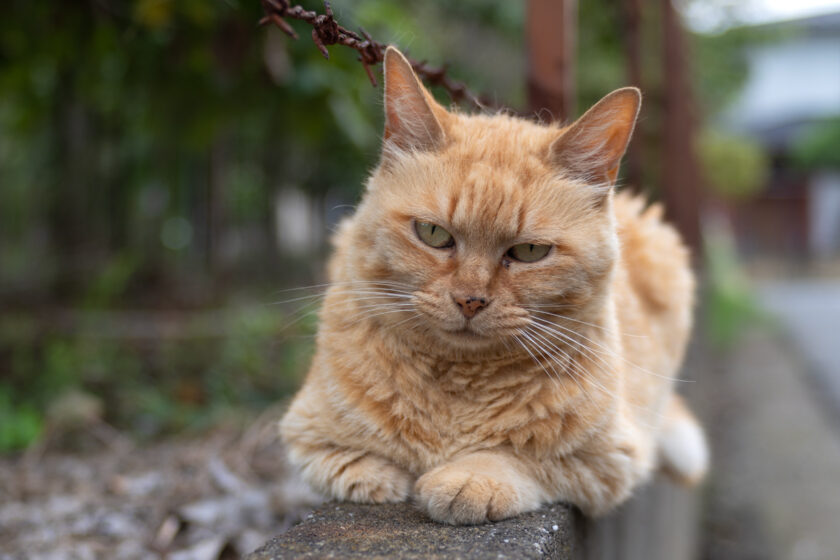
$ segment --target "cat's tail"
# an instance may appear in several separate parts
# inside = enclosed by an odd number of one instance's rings
[[[666,409],[663,428],[659,438],[659,453],[661,469],[667,474],[680,483],[691,486],[695,485],[703,479],[708,469],[709,461],[709,452],[703,429],[697,420],[681,398],[677,395],[672,395]]]

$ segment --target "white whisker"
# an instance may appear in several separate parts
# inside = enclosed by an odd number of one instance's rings
[[[401,313],[406,312],[411,310],[403,307],[399,309],[391,309],[384,311],[376,313],[371,313],[377,309],[370,310],[363,310],[361,314],[352,314],[349,318],[355,321],[360,321],[372,319],[372,318],[395,313]]]
[[[544,358],[548,358],[549,362],[553,362],[548,355],[545,354],[541,346],[524,330],[519,333],[534,346],[534,350],[540,354]],[[562,377],[560,373],[551,365],[549,366],[556,376],[551,378],[558,382],[560,381]],[[545,368],[545,364],[542,362],[538,362],[547,374],[551,377],[551,376]]]
[[[682,380],[678,378],[664,375],[653,372],[632,362],[617,352],[590,338],[574,330],[550,321],[536,317],[531,317],[532,321],[540,324],[552,330],[554,334],[578,345],[590,352],[599,352],[591,347],[586,345],[570,336],[555,329],[558,329],[579,337],[597,346],[602,349],[602,353],[614,356],[631,366],[652,376],[668,380],[687,383],[693,381],[687,380]]]
[[[539,335],[531,329],[533,335],[538,336],[548,344],[556,351],[563,355],[576,366],[576,370],[580,373],[582,377],[592,383],[599,389],[606,394],[616,398],[621,401],[624,400],[620,396],[606,388],[591,375],[587,375],[587,371],[567,353],[557,345],[546,339],[545,335]],[[608,375],[617,373],[611,369],[604,369],[604,365],[608,367],[611,365],[599,356],[593,356],[601,361],[603,365],[594,364],[599,370]],[[641,406],[628,401],[626,404],[645,412],[651,412],[647,407]],[[538,329],[547,334],[551,334],[545,326],[534,323],[530,328]],[[561,333],[557,333],[564,337],[563,339],[571,343],[579,344],[568,336]],[[579,346],[580,350],[586,351],[588,349],[584,346]],[[653,414],[660,419],[664,416],[658,413]],[[656,426],[650,425],[651,429]]]
[[[590,383],[607,395],[619,399],[620,396],[609,390],[600,383],[584,369],[582,365],[574,359],[571,355],[549,340],[544,336],[539,334],[531,329],[531,334],[538,337],[551,347],[554,351],[559,353],[566,358],[570,367],[570,373],[579,373],[581,379]],[[585,389],[581,388],[586,394]]]
[[[537,336],[551,346],[554,351],[559,353],[566,358],[569,366],[568,373],[577,384],[578,378],[589,383],[594,385],[603,392],[608,395],[618,398],[618,395],[616,395],[604,387],[585,370],[581,364],[574,360],[572,356],[554,344],[544,336],[540,335],[533,330],[530,330],[531,334],[536,337]],[[578,385],[585,394],[589,394],[583,386],[578,383]]]
[[[519,337],[520,336],[515,336],[514,338],[530,356],[536,365],[538,365],[554,383],[560,386],[559,380],[554,378],[545,368],[541,361],[534,355],[528,347]]]
[[[573,318],[560,314],[543,311],[536,309],[530,309],[534,306],[523,306],[523,307],[535,313],[553,316],[564,320],[581,324],[602,330],[609,333],[615,332],[613,330],[603,326]],[[643,335],[621,332],[616,331],[616,334],[623,336],[638,338],[649,338],[649,335]]]
[[[329,288],[335,286],[348,286],[359,285],[363,286],[376,285],[380,285],[384,286],[411,290],[413,288],[406,284],[392,281],[382,280],[354,280],[352,281],[348,281],[330,282],[312,285],[298,287],[279,290],[274,292],[276,294],[295,291],[314,289]]]
[[[554,368],[552,364],[551,368],[555,373],[556,377],[552,377],[546,369],[544,364],[538,360],[528,348],[526,344],[521,341],[517,335],[515,338],[531,357],[537,365],[541,367],[548,377],[554,381],[555,385],[563,391],[565,398],[569,401],[569,405],[573,411],[578,411],[577,407],[571,403],[570,395],[561,382],[562,377]],[[546,354],[544,349],[531,338],[527,334],[524,330],[519,330],[520,335],[527,337],[535,347],[534,349],[543,357],[553,362],[552,358]],[[578,386],[584,395],[589,395],[578,382],[576,378],[572,377],[573,382]]]

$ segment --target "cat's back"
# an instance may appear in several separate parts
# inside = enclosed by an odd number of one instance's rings
[[[648,310],[652,312],[665,312],[690,307],[693,301],[694,280],[690,267],[690,253],[673,227],[663,221],[663,208],[657,203],[646,207],[645,198],[622,191],[613,199],[621,248],[622,263],[634,291]]]
[[[663,221],[663,209],[658,203],[647,207],[644,198],[623,191],[615,196],[614,207],[621,250],[621,258],[616,279],[617,309],[621,330],[625,335],[625,349],[631,361],[669,375],[673,373],[682,357],[691,328],[695,285],[690,263],[690,253],[673,227]]]

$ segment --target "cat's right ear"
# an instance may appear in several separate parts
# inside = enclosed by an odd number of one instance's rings
[[[641,101],[641,93],[636,87],[626,87],[612,92],[601,100],[570,126],[563,131],[561,135],[550,147],[550,159],[567,174],[576,178],[608,185],[614,184],[618,175],[620,161],[630,140],[639,112]]]
[[[424,87],[416,75],[407,59],[395,48],[388,46],[384,59],[384,80],[385,130],[384,135],[386,144],[391,143],[401,150],[411,151],[415,150],[426,151],[433,150],[443,142],[444,132],[439,117],[445,116],[445,111]]]

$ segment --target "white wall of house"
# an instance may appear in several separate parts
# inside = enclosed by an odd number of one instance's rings
[[[814,175],[809,186],[809,206],[810,220],[809,243],[812,255],[823,258],[840,255],[840,172],[823,172]]]
[[[737,128],[756,131],[772,129],[776,126],[796,121],[812,121],[840,114],[840,30],[832,36],[822,35],[813,37],[796,36],[786,41],[754,47],[747,53],[748,63],[748,76],[745,86],[736,101],[727,111],[727,120]]]
[[[802,133],[813,123],[840,116],[840,11],[817,17],[777,24],[786,29],[787,37],[778,41],[755,44],[747,50],[747,74],[744,86],[733,103],[722,112],[721,119],[726,126],[735,132],[750,135],[775,152],[788,150]],[[820,258],[840,256],[840,172],[812,173],[808,184],[808,245],[811,255]]]

